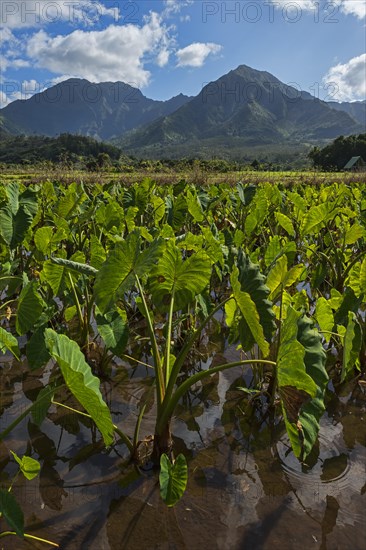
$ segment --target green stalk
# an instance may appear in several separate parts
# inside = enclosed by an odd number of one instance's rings
[[[197,373],[186,380],[179,386],[171,397],[168,403],[165,398],[164,402],[165,406],[163,407],[162,414],[158,416],[156,427],[157,433],[161,433],[166,425],[172,417],[174,410],[180,399],[191,387],[199,381],[214,374],[237,366],[241,366],[257,364],[264,364],[272,366],[276,366],[275,362],[268,360],[257,359],[259,360],[241,360],[217,366],[207,370]]]
[[[48,540],[35,536],[25,533],[24,534],[24,538],[34,540],[45,543],[58,548],[59,546],[58,544]],[[13,535],[17,536],[17,533],[14,531],[5,531],[1,533],[0,534],[0,538],[2,538],[6,536]]]
[[[139,433],[142,420],[147,404],[145,403],[141,409],[139,413],[134,432],[133,443],[133,449],[135,450],[137,449]]]
[[[166,350],[164,363],[165,383],[166,388],[169,382],[170,374],[170,364],[171,348],[172,328],[172,324],[174,304],[174,289],[173,287],[168,317],[168,325],[166,341]]]
[[[232,297],[230,296],[223,301],[218,305],[212,311],[192,333],[189,337],[185,342],[174,363],[169,380],[164,401],[169,402],[173,393],[177,378],[183,365],[186,358],[194,343],[200,335],[205,327],[218,311],[220,311],[223,307]]]
[[[79,321],[82,332],[83,332],[84,328],[84,320],[79,300],[76,291],[70,272],[68,272],[68,275],[69,281],[71,285],[72,292],[77,310]]]
[[[128,448],[131,453],[132,453],[133,449],[133,445],[127,435],[122,432],[115,424],[112,424],[115,432],[121,438]],[[92,416],[88,414],[73,408],[62,403],[58,402],[52,400],[52,403],[59,406],[69,410],[73,412],[86,417],[92,419]]]
[[[164,398],[165,390],[164,375],[159,351],[156,339],[152,322],[141,284],[137,275],[135,275],[136,282],[142,302],[143,309],[146,320],[151,343],[157,380],[157,395],[158,403],[158,410]]]

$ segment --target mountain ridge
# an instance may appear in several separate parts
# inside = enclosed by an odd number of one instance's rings
[[[188,151],[212,150],[212,155],[223,149],[284,144],[299,145],[323,143],[340,135],[366,132],[366,102],[345,103],[342,110],[342,104],[327,103],[284,83],[267,71],[259,71],[246,65],[239,66],[204,86],[197,96],[190,97],[180,94],[166,101],[159,101],[147,98],[139,89],[122,82],[107,82],[96,84],[83,79],[68,79],[26,100],[17,100],[0,110],[0,135],[5,136],[12,133],[39,134],[52,137],[65,133],[77,134],[111,142],[122,147],[128,153],[155,157],[170,152],[175,155]]]

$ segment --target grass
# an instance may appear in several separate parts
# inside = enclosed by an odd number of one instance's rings
[[[201,169],[179,172],[173,170],[161,172],[155,172],[146,170],[129,172],[90,172],[78,170],[72,170],[61,168],[50,171],[30,167],[17,171],[12,168],[3,170],[0,181],[4,183],[15,181],[26,183],[41,183],[51,179],[65,183],[79,182],[88,183],[105,183],[114,182],[127,186],[140,181],[147,177],[151,178],[159,184],[164,185],[178,183],[183,180],[198,185],[206,185],[224,183],[235,184],[239,181],[245,184],[254,184],[266,181],[273,183],[294,184],[298,183],[315,185],[325,183],[366,183],[366,172],[333,172],[299,171],[274,172],[260,171],[248,171],[219,173],[215,172],[208,172]]]

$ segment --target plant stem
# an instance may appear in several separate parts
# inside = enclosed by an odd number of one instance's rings
[[[167,387],[169,382],[170,374],[170,355],[171,349],[172,327],[172,323],[174,304],[174,289],[173,287],[168,317],[168,324],[166,342],[165,358],[164,362],[165,382],[165,386]]]
[[[237,366],[241,366],[257,364],[264,364],[272,366],[276,366],[275,362],[268,360],[254,360],[250,359],[248,360],[241,360],[217,366],[207,370],[196,373],[183,382],[176,390],[164,407],[163,406],[162,414],[158,416],[156,428],[157,432],[161,433],[173,414],[174,410],[180,399],[191,387],[199,381],[211,375]]]
[[[177,378],[187,356],[193,345],[195,341],[200,335],[205,327],[218,311],[220,311],[229,300],[233,298],[230,296],[217,305],[212,311],[192,333],[185,342],[181,350],[174,363],[171,373],[166,391],[166,395],[164,401],[169,402],[175,386]],[[163,408],[165,406],[163,403]]]
[[[128,448],[131,453],[132,453],[133,449],[133,445],[128,436],[121,431],[115,424],[112,424],[115,432],[121,438]],[[54,404],[62,407],[78,414],[86,417],[92,419],[91,415],[88,414],[73,408],[62,403],[58,402],[52,400],[53,405]]]
[[[81,330],[83,333],[84,321],[84,320],[80,304],[72,278],[70,272],[68,272],[68,276],[72,291],[78,316]]]
[[[25,533],[24,534],[24,538],[34,540],[45,543],[58,548],[59,546],[58,544],[48,540],[35,536]],[[6,536],[13,535],[17,536],[17,533],[14,531],[5,531],[1,533],[0,534],[0,538],[2,538]]]
[[[164,377],[161,360],[158,347],[150,314],[145,298],[143,290],[141,284],[137,275],[135,277],[137,285],[142,302],[144,313],[146,320],[151,343],[157,380],[157,397],[158,403],[158,410],[164,398],[165,390]]]

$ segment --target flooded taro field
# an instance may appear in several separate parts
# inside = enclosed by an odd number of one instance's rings
[[[146,180],[123,190],[116,185],[3,184],[0,193],[0,550],[58,547],[65,550],[275,549],[364,550],[366,538],[366,302],[366,185],[326,184],[289,188],[273,184],[212,186],[198,190],[186,183],[164,188]]]
[[[42,462],[40,476],[29,482],[18,481],[13,490],[24,511],[29,532],[58,542],[60,548],[75,550],[81,549],[108,550],[143,548],[172,549],[199,548],[203,546],[220,549],[314,548],[319,549],[363,549],[366,538],[365,506],[366,500],[366,387],[354,381],[340,391],[330,387],[327,393],[327,412],[322,418],[318,444],[307,465],[300,464],[291,450],[286,432],[280,424],[273,425],[237,389],[252,377],[252,373],[237,367],[233,371],[224,373],[187,395],[185,404],[178,410],[173,425],[174,447],[188,458],[190,474],[186,493],[174,508],[167,508],[160,496],[156,476],[149,462],[139,472],[126,462],[127,456],[123,444],[104,451],[92,425],[70,411],[53,409],[40,429],[26,418],[13,432],[5,444],[20,455],[26,447],[35,451]],[[127,432],[133,431],[140,402],[152,384],[144,367],[134,368],[133,364],[113,364],[107,381],[102,382],[102,392],[111,409],[113,419],[122,424]],[[36,390],[49,375],[49,371],[28,373],[25,363],[3,360],[0,383],[2,408],[0,426],[6,425],[29,405]],[[44,548],[45,544],[7,539],[2,548],[13,549]],[[5,459],[7,453],[1,448],[2,483],[15,472],[15,466]],[[154,425],[147,418],[140,430],[142,439],[154,433]],[[231,361],[236,348],[216,351]],[[215,361],[215,352],[207,361]]]

